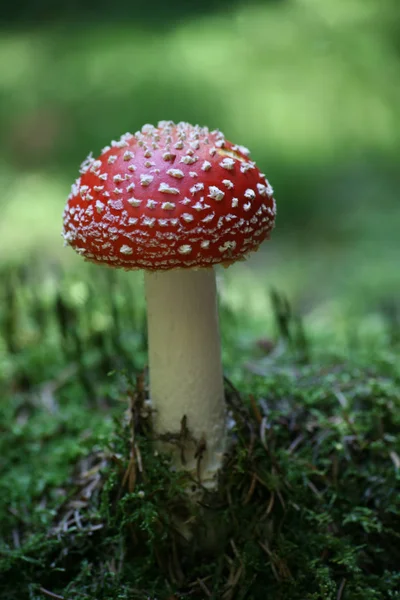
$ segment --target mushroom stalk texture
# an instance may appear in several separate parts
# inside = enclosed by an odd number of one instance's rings
[[[145,286],[147,303],[150,387],[150,396],[155,412],[154,418],[155,432],[160,438],[165,449],[173,451],[175,464],[191,471],[196,479],[200,476],[202,485],[212,490],[216,485],[216,475],[222,463],[226,442],[226,425],[227,419],[224,392],[217,304],[215,271],[211,268],[198,270],[180,269],[156,272],[145,272]]]

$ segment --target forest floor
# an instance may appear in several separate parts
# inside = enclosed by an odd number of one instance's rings
[[[0,324],[0,600],[110,600],[157,599],[384,600],[400,598],[400,503],[400,328],[396,315],[388,309],[381,316],[382,327],[364,337],[349,326],[346,344],[330,343],[329,332],[318,338],[293,312],[285,298],[276,292],[271,295],[274,322],[269,334],[248,332],[246,320],[222,302],[221,312],[227,403],[236,423],[217,495],[204,498],[201,506],[188,510],[185,493],[187,475],[171,470],[167,455],[155,456],[151,438],[151,415],[142,412],[146,393],[146,338],[143,305],[122,301],[135,290],[121,289],[121,280],[107,273],[107,285],[67,278],[55,268],[50,276],[32,279],[28,270],[4,270]],[[193,520],[196,533],[189,544],[183,540],[175,523],[177,513]],[[213,524],[216,539],[205,551],[202,519]]]

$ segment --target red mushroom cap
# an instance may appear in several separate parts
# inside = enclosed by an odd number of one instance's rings
[[[145,125],[139,133],[123,135],[120,140],[103,149],[99,158],[95,159],[90,155],[81,166],[81,175],[73,185],[64,213],[63,240],[90,261],[129,269],[164,270],[175,268],[209,267],[217,263],[229,264],[254,251],[273,229],[276,211],[272,188],[254,163],[249,160],[247,148],[227,142],[222,133],[187,124],[162,121],[157,126]]]

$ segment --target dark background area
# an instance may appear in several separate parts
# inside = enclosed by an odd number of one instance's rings
[[[96,2],[92,0],[76,0],[57,2],[50,0],[36,0],[32,3],[28,0],[18,0],[3,7],[2,20],[6,24],[27,25],[60,22],[78,23],[82,18],[97,22],[112,19],[118,22],[128,18],[135,25],[141,24],[152,28],[174,26],[180,21],[212,14],[213,12],[234,10],[241,3],[241,0],[202,0],[201,2],[193,0],[176,0],[168,1],[156,0],[151,2],[144,0],[138,0],[114,2],[103,0]],[[257,0],[261,5],[286,3],[291,0]]]

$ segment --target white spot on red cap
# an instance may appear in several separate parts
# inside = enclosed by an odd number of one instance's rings
[[[206,217],[202,219],[202,222],[207,223],[214,219],[215,215],[215,213],[213,212],[211,213],[209,213]]]
[[[153,181],[154,177],[155,176],[145,174],[141,174],[140,177],[140,184],[145,187],[149,186],[152,181]]]
[[[154,125],[150,124],[144,124],[141,129],[141,132],[144,134],[150,134],[154,132],[155,130],[155,129]]]
[[[68,242],[73,242],[76,238],[77,237],[75,232],[71,231],[67,231],[63,236],[65,241]]]
[[[219,252],[223,253],[229,250],[234,250],[236,246],[236,242],[234,241],[227,241],[219,247]]]
[[[246,156],[249,156],[250,154],[250,150],[246,147],[241,145],[237,145],[237,150]]]
[[[198,192],[203,190],[204,188],[204,183],[200,182],[198,183],[197,183],[189,189],[192,194],[198,193]]]
[[[209,193],[208,197],[209,197],[218,201],[220,201],[224,198],[225,194],[224,192],[217,187],[215,186],[209,186]]]
[[[189,244],[184,244],[179,247],[178,250],[179,253],[185,255],[190,254],[192,250],[192,246],[188,245]]]
[[[166,183],[160,183],[160,185],[158,189],[159,192],[169,194],[175,195],[179,194],[179,189],[170,186]]]
[[[98,159],[94,161],[93,161],[90,167],[90,171],[92,172],[96,172],[102,165],[102,162]]]
[[[249,188],[245,191],[244,196],[247,198],[251,200],[254,200],[256,196],[255,191]]]
[[[142,220],[142,224],[151,228],[153,228],[155,224],[156,220],[155,218],[151,217],[143,216]]]
[[[133,250],[130,246],[126,245],[122,245],[120,248],[120,253],[125,255],[129,255],[133,254]]]
[[[134,197],[130,197],[132,198],[128,198],[127,201],[131,206],[135,207],[139,207],[142,201],[141,200]]]
[[[251,163],[242,162],[240,166],[240,170],[242,173],[246,173],[249,170],[254,169],[254,165],[255,164]]]
[[[122,200],[109,200],[108,203],[114,210],[123,210],[123,205],[124,207]]]
[[[198,158],[194,156],[190,156],[189,154],[184,156],[183,156],[180,161],[181,163],[186,164],[188,165],[193,164],[198,160]]]
[[[172,168],[167,170],[167,174],[173,177],[178,179],[182,179],[184,176],[184,175],[183,171],[179,169],[174,169]]]
[[[80,167],[80,173],[85,174],[91,166],[94,161],[94,159],[91,152],[87,157],[82,163]]]
[[[222,182],[226,188],[227,187],[229,189],[233,189],[234,187],[234,185],[232,181],[230,180],[224,179]]]
[[[116,162],[117,158],[117,156],[115,155],[110,155],[107,160],[108,164],[114,164]]]
[[[175,209],[175,203],[171,202],[163,202],[161,206],[162,209],[165,210],[171,210]]]
[[[95,204],[96,209],[99,214],[104,210],[105,206],[105,204],[99,200],[97,200]]]
[[[205,204],[204,204],[200,201],[199,201],[194,204],[192,208],[197,211],[199,212],[200,211],[210,207],[209,205]]]
[[[265,184],[257,183],[257,188],[260,195],[266,197],[267,195],[267,186],[263,185]]]
[[[233,170],[235,165],[235,163],[234,159],[230,158],[225,158],[220,162],[220,166],[228,170]]]
[[[194,216],[192,214],[188,213],[183,213],[182,215],[182,219],[186,222],[190,222],[194,220]]]

